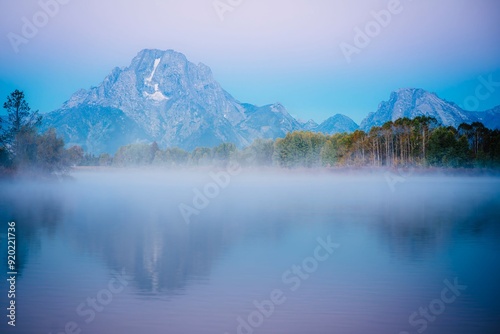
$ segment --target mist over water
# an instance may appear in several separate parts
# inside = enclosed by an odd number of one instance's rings
[[[383,171],[354,172],[266,170],[245,170],[232,174],[221,168],[192,171],[135,170],[112,169],[99,171],[80,170],[73,173],[73,179],[60,182],[44,181],[0,181],[0,220],[5,223],[13,220],[17,223],[18,307],[15,331],[7,327],[5,318],[0,325],[1,333],[64,333],[68,323],[75,323],[83,333],[364,333],[470,333],[498,333],[499,300],[500,296],[498,261],[500,254],[500,178],[496,176],[409,174],[400,176],[394,184]],[[442,291],[456,280],[467,288],[459,291],[452,302],[441,302]],[[6,291],[6,264],[2,264],[0,291]],[[279,303],[267,304],[276,289],[282,292]],[[331,252],[323,246],[328,240],[337,245]],[[7,230],[0,230],[3,253]],[[429,308],[428,318],[420,314],[419,308]],[[88,298],[97,299],[97,309],[89,305]],[[0,307],[5,311],[6,299],[2,297]],[[260,311],[256,304],[270,306]]]

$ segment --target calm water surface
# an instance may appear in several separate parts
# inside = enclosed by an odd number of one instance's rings
[[[471,333],[500,334],[500,178],[483,176],[406,176],[391,188],[383,173],[347,175],[322,172],[245,172],[231,177],[226,188],[214,187],[209,172],[130,172],[118,171],[84,172],[74,173],[74,180],[59,182],[0,182],[0,207],[2,263],[0,290],[1,314],[0,333],[190,333],[274,333],[329,333]],[[16,328],[7,325],[7,222],[13,220],[17,223]],[[200,198],[205,189],[212,198]]]

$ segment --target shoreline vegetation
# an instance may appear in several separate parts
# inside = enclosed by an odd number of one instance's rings
[[[417,173],[437,172],[475,174],[498,172],[500,168],[500,130],[487,129],[482,123],[462,124],[457,128],[440,125],[433,117],[419,116],[413,119],[404,118],[387,122],[379,127],[372,127],[369,132],[359,131],[329,135],[304,131],[288,133],[285,137],[274,140],[258,139],[246,148],[237,148],[233,143],[223,143],[215,147],[199,147],[190,152],[177,148],[160,148],[157,143],[135,143],[123,146],[113,153],[103,153],[97,156],[87,152],[80,146],[65,147],[63,139],[52,128],[41,134],[37,130],[42,118],[37,111],[32,111],[25,100],[23,92],[15,90],[3,105],[9,117],[0,119],[0,177],[9,178],[18,175],[47,178],[61,178],[73,170],[85,170],[89,168],[139,168],[188,169],[220,168],[232,163],[242,168],[313,170],[321,169],[340,172],[357,171],[391,171],[399,173]]]
[[[438,176],[461,177],[500,177],[500,168],[492,168],[476,167],[472,168],[458,167],[369,167],[365,166],[349,167],[338,167],[283,168],[276,166],[261,167],[256,166],[252,167],[243,167],[238,171],[238,175],[259,176],[279,175],[302,176],[344,176],[348,177],[353,176],[389,178],[398,182],[403,182],[414,177],[434,177]],[[134,175],[135,172],[138,175],[145,172],[149,175],[161,175],[165,173],[193,175],[203,175],[227,170],[225,166],[206,165],[208,166],[187,166],[183,168],[173,167],[144,166],[140,167],[94,166],[79,166],[71,167],[70,172],[66,177],[70,179],[81,173],[122,173]]]

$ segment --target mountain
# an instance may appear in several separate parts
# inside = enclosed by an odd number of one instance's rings
[[[64,136],[65,142],[68,146],[77,145],[82,145],[89,152],[99,153],[104,152],[115,152],[117,148],[125,143],[130,143],[139,140],[150,141],[150,136],[141,129],[137,123],[125,114],[122,110],[111,107],[105,107],[97,105],[83,105],[81,106],[64,109],[44,115],[43,120],[43,127],[54,127],[60,135]],[[111,147],[114,151],[108,151]]]
[[[246,118],[239,126],[241,133],[246,137],[255,139],[258,138],[273,138],[284,137],[289,132],[302,129],[302,125],[288,113],[284,106],[277,102],[276,104],[259,107],[249,104],[242,104],[245,111]]]
[[[462,123],[471,123],[477,121],[481,121],[486,126],[490,128],[498,128],[500,121],[500,113],[498,108],[485,112],[472,112],[464,110],[454,103],[439,98],[436,94],[428,92],[422,89],[412,89],[401,89],[391,93],[389,100],[382,102],[379,106],[377,111],[369,114],[361,123],[360,128],[367,132],[374,126],[380,126],[389,121],[394,121],[400,118],[406,117],[411,119],[423,115],[435,117],[438,122],[446,126],[452,126],[457,127]]]
[[[149,142],[156,141],[163,146],[175,146],[189,150],[199,146],[214,146],[224,142],[231,142],[240,147],[248,145],[256,138],[269,138],[274,139],[291,131],[301,129],[301,125],[291,116],[281,104],[276,104],[259,107],[249,104],[242,104],[225,91],[214,78],[209,67],[201,63],[197,65],[188,61],[183,54],[170,50],[165,51],[145,49],[139,52],[127,68],[114,68],[99,86],[77,92],[59,109],[45,115],[42,129],[54,127],[67,143],[78,144],[88,151],[96,154],[104,152],[114,153],[118,147],[133,142],[144,141]]]
[[[487,128],[494,129],[500,129],[500,106],[498,106],[494,108],[483,112],[474,112],[474,116],[476,117],[478,121],[484,124]]]
[[[310,119],[309,121],[305,121],[299,120],[298,121],[301,125],[302,129],[305,131],[314,131],[318,126],[318,125],[314,120]]]
[[[329,118],[322,123],[313,130],[319,132],[326,134],[345,133],[343,132],[350,133],[356,131],[359,127],[352,119],[344,115],[338,114],[334,116]]]
[[[278,103],[261,106],[239,102],[220,86],[207,65],[191,63],[181,52],[144,49],[135,56],[128,67],[114,68],[99,86],[77,91],[59,109],[44,115],[41,131],[53,126],[68,145],[81,145],[86,151],[96,154],[107,152],[113,154],[121,146],[135,142],[156,142],[163,147],[178,147],[188,150],[201,146],[212,147],[224,142],[232,142],[241,148],[250,144],[257,138],[275,139],[295,130],[315,131],[330,134],[355,131],[359,128],[368,132],[372,126],[380,126],[388,121],[404,117],[413,118],[420,115],[434,116],[440,123],[457,127],[461,122],[471,123],[478,120],[490,128],[500,128],[500,107],[483,112],[467,112],[458,106],[422,89],[401,89],[391,94],[389,100],[381,103],[377,111],[369,114],[359,126],[349,117],[338,114],[328,119],[319,125],[312,120],[306,122],[298,121],[288,113],[284,106]]]

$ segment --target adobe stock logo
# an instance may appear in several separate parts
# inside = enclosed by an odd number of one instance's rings
[[[243,4],[244,0],[214,0],[212,4],[215,11],[219,18],[221,22],[224,21],[226,12],[232,12],[237,8]]]
[[[495,81],[492,73],[488,77],[482,76],[478,77],[478,83],[476,87],[473,95],[466,97],[463,103],[463,109],[470,111],[476,111],[480,109],[481,103],[487,100],[494,95],[496,91],[500,88],[500,81]]]
[[[311,255],[303,259],[299,265],[295,264],[290,267],[282,273],[281,278],[283,286],[272,290],[269,294],[269,298],[262,300],[253,300],[253,310],[245,316],[238,316],[236,320],[236,331],[232,333],[241,334],[257,334],[259,328],[277,311],[279,306],[283,305],[287,300],[287,289],[291,292],[297,291],[303,283],[310,278],[312,274],[316,272],[319,268],[320,264],[325,262],[333,255],[334,251],[340,247],[340,244],[332,242],[330,234],[325,238],[318,237],[316,246]],[[227,331],[225,334],[229,334]]]
[[[221,171],[216,173],[210,171],[209,176],[213,182],[207,182],[201,190],[197,188],[193,188],[194,195],[192,202],[192,206],[181,202],[178,207],[181,214],[186,224],[190,224],[192,215],[198,216],[202,210],[208,207],[211,201],[218,196],[222,190],[228,187],[233,177],[241,173],[242,169],[239,163],[234,162],[230,162],[225,171]]]
[[[448,306],[456,301],[468,287],[467,285],[459,284],[458,280],[455,276],[453,282],[447,279],[443,280],[445,286],[441,291],[439,298],[434,299],[425,307],[421,307],[410,315],[408,320],[410,325],[416,328],[416,332],[423,333],[428,328],[430,323],[436,321],[437,317],[443,314],[446,310]],[[402,331],[398,334],[411,334],[407,331]]]
[[[107,306],[111,303],[118,294],[122,293],[132,280],[134,277],[127,275],[124,268],[119,272],[114,272],[106,287],[100,290],[82,302],[76,307],[75,312],[80,318],[77,320],[70,320],[66,322],[63,328],[54,334],[73,334],[88,333],[84,329],[84,324],[89,324],[95,320],[98,313],[103,312]],[[53,334],[52,331],[48,334]]]
[[[12,32],[9,32],[6,36],[8,39],[14,52],[18,54],[20,50],[19,47],[23,44],[28,44],[28,42],[37,36],[40,30],[48,24],[52,18],[53,18],[59,13],[61,4],[62,5],[68,4],[71,0],[39,0],[38,4],[41,9],[34,13],[30,19],[25,16],[21,17],[22,25],[20,30],[20,34]]]

